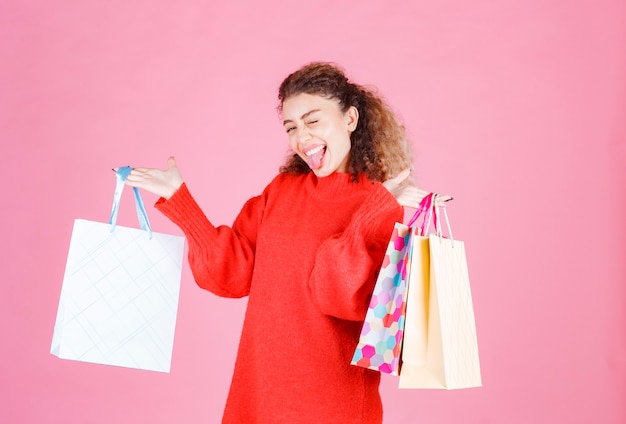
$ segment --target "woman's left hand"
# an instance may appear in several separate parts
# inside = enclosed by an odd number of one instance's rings
[[[406,169],[398,174],[397,176],[382,183],[384,187],[388,189],[393,196],[395,197],[399,204],[405,207],[417,208],[424,197],[431,193],[431,192],[418,188],[412,178],[410,178],[410,169]],[[444,206],[445,202],[452,200],[452,197],[448,195],[439,195],[437,198],[437,206]]]
[[[169,199],[179,189],[183,182],[179,169],[176,164],[174,157],[168,158],[168,168],[165,170],[149,168],[133,168],[125,183],[129,186],[144,189],[164,198]]]

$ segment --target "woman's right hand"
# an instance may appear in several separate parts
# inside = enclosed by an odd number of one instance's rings
[[[406,169],[398,174],[397,176],[382,183],[385,188],[387,188],[396,199],[401,206],[418,209],[420,203],[424,197],[430,194],[430,192],[417,187],[414,181],[410,176],[410,170]],[[445,202],[452,200],[452,197],[448,195],[439,195],[436,201],[437,205],[441,207],[445,206]]]
[[[164,198],[169,199],[179,189],[183,182],[180,172],[173,157],[168,158],[168,168],[165,170],[150,168],[133,168],[126,180],[126,184],[130,186],[146,190]]]

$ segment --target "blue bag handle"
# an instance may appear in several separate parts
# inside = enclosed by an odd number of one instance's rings
[[[118,214],[120,200],[125,185],[125,181],[133,168],[129,166],[117,168],[116,175],[116,187],[115,189],[112,210],[109,222],[111,226],[111,232],[113,232],[115,228]],[[138,188],[133,186],[136,210],[140,227],[143,230],[147,231],[151,240],[152,232],[143,201]]]

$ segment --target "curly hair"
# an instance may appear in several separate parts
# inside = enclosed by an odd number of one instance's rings
[[[313,62],[292,73],[281,83],[278,93],[279,104],[278,109],[282,113],[282,104],[289,97],[303,93],[317,95],[338,101],[340,109],[344,113],[353,105],[358,111],[359,116],[356,129],[351,133],[350,168],[355,182],[359,173],[364,172],[371,181],[381,182],[394,177],[403,170],[412,167],[412,154],[410,146],[406,139],[405,129],[392,111],[375,91],[349,81],[343,70],[333,63]],[[281,173],[303,174],[311,171],[307,163],[296,154],[292,154],[280,168]]]

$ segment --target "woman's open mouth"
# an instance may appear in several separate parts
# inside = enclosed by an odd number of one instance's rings
[[[312,170],[320,169],[326,151],[326,147],[322,145],[317,145],[319,146],[314,147],[307,151],[303,152],[306,157],[306,161],[309,166]]]

